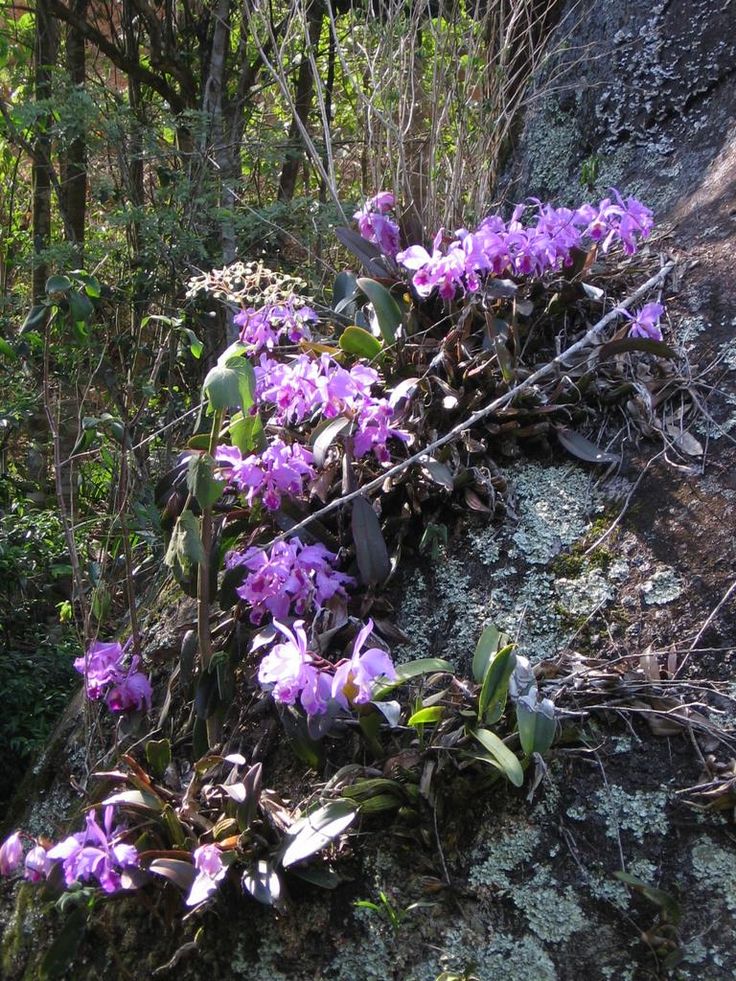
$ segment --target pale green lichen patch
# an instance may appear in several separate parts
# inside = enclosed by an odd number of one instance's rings
[[[586,570],[582,575],[574,579],[562,578],[556,581],[556,590],[562,605],[569,614],[576,615],[590,615],[607,604],[613,599],[614,593],[613,587],[601,570],[595,568]]]
[[[516,868],[525,863],[531,865],[534,852],[541,839],[540,828],[522,822],[495,829],[493,835],[486,839],[473,855],[474,863],[469,874],[470,885],[491,887],[503,890],[511,889],[512,882],[510,875]]]
[[[703,416],[698,418],[695,423],[695,428],[701,435],[706,436],[712,439],[718,439],[729,433],[736,428],[736,412],[733,412],[725,418],[719,420]],[[725,404],[731,407],[736,406],[736,395],[732,392],[723,392],[722,397]]]
[[[556,981],[558,975],[553,962],[541,944],[531,935],[520,938],[494,932],[488,937],[480,937],[466,929],[452,928],[446,930],[437,945],[441,949],[438,958],[428,961],[408,977],[406,981],[434,981],[441,971],[458,974],[470,973],[481,981]]]
[[[603,816],[606,824],[606,833],[609,838],[617,841],[623,832],[630,834],[640,844],[649,835],[665,835],[668,828],[666,809],[669,795],[664,791],[637,791],[629,793],[621,786],[612,784],[598,790],[595,794],[593,812]]]
[[[717,845],[715,841],[707,836],[692,848],[691,855],[693,869],[702,887],[719,893],[726,908],[731,914],[736,914],[736,849],[727,850]]]
[[[552,868],[535,860],[535,854],[542,840],[541,830],[537,826],[521,823],[496,830],[474,854],[475,864],[471,867],[469,878],[472,885],[489,888],[504,893],[525,917],[530,929],[541,940],[553,943],[563,942],[576,932],[590,926],[591,921],[578,904],[572,889],[556,882]],[[522,873],[533,867],[533,876]]]
[[[572,545],[583,536],[589,525],[589,516],[597,504],[588,474],[572,467],[548,467],[526,464],[511,469],[509,473],[514,491],[518,498],[519,523],[512,536],[516,554],[530,564],[548,564],[563,547]]]
[[[642,584],[641,590],[644,601],[647,605],[664,605],[677,599],[682,594],[682,584],[680,579],[672,568],[665,567],[655,572],[652,577]]]
[[[593,923],[590,916],[585,914],[576,901],[574,891],[569,887],[563,887],[556,881],[550,868],[543,866],[537,868],[531,880],[525,884],[514,887],[512,894],[513,902],[525,916],[532,931],[541,940],[553,943],[560,943],[567,940],[576,932],[591,927]]]
[[[399,663],[419,657],[440,656],[458,665],[471,656],[488,614],[487,598],[489,583],[472,581],[467,565],[458,559],[443,556],[436,565],[425,573],[418,570],[405,582],[398,620],[399,624],[410,639],[409,643],[396,650],[395,655]]]
[[[442,656],[460,668],[467,667],[479,636],[485,626],[493,622],[516,640],[518,652],[536,661],[554,656],[564,642],[564,626],[560,612],[560,599],[552,573],[535,568],[550,562],[562,548],[571,546],[589,530],[591,511],[601,507],[588,473],[571,465],[546,467],[536,464],[517,464],[507,471],[516,519],[499,528],[489,525],[469,531],[459,544],[442,551],[430,568],[417,569],[403,576],[397,622],[411,640],[395,652],[398,662],[426,656]],[[612,592],[600,571],[589,570],[590,579],[567,589],[579,592],[574,606],[590,601],[596,606]]]
[[[701,334],[709,328],[710,324],[703,316],[692,316],[690,317],[683,317],[679,319],[676,325],[675,331],[678,341],[684,345],[690,344]]]

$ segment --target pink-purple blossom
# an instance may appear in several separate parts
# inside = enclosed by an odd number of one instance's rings
[[[316,359],[303,354],[286,362],[280,362],[263,356],[256,367],[257,395],[262,401],[276,405],[275,421],[281,424],[298,423],[318,413],[328,419],[342,415],[353,422],[353,453],[360,458],[372,450],[379,461],[386,462],[390,457],[386,442],[392,438],[407,442],[408,434],[390,425],[395,411],[387,400],[371,395],[371,389],[381,380],[378,371],[359,362],[347,370],[325,353]]]
[[[363,208],[356,211],[353,217],[357,222],[361,236],[368,241],[377,245],[384,255],[393,256],[400,250],[400,234],[398,225],[386,215],[393,209],[395,202],[394,194],[387,192],[380,192],[367,200]]]
[[[37,845],[30,849],[25,858],[24,866],[25,870],[25,878],[32,883],[38,883],[46,878],[51,868],[52,864],[47,851],[42,845]]]
[[[345,588],[356,582],[352,577],[335,569],[336,555],[320,544],[305,545],[295,536],[289,540],[275,543],[269,552],[257,547],[251,547],[245,553],[232,552],[225,558],[226,569],[242,565],[248,570],[248,575],[237,591],[238,596],[251,606],[250,620],[258,625],[268,613],[282,620],[292,612],[303,615],[313,609],[320,609],[335,596],[346,598]]]
[[[397,677],[390,655],[386,651],[373,647],[363,653],[362,649],[373,629],[373,623],[370,619],[361,629],[355,640],[351,657],[340,662],[333,671],[317,664],[315,655],[309,651],[304,621],[296,621],[292,630],[274,619],[274,624],[286,640],[275,645],[262,661],[258,673],[258,680],[262,686],[271,688],[272,697],[279,703],[293,705],[298,701],[309,716],[325,714],[331,701],[345,711],[356,705],[365,704],[371,700],[377,679],[384,677],[392,680]]]
[[[387,441],[392,438],[408,443],[409,435],[405,432],[389,425],[394,413],[394,409],[386,399],[371,399],[366,401],[355,417],[355,431],[353,437],[353,452],[357,459],[372,451],[378,461],[384,463],[390,461],[390,454],[387,445]]]
[[[311,417],[318,412],[327,419],[358,409],[370,396],[371,389],[380,379],[378,372],[368,366],[358,363],[348,369],[344,368],[328,355],[324,354],[317,358],[302,354],[284,363],[263,357],[255,368],[257,395],[262,401],[272,403],[276,406],[275,420],[280,423],[298,423]]]
[[[127,646],[123,646],[118,642],[105,643],[97,641],[92,643],[83,657],[75,659],[74,664],[75,669],[84,676],[87,697],[91,700],[104,699],[111,712],[129,712],[135,710],[148,710],[151,704],[152,690],[149,678],[140,669],[140,657],[136,655],[132,657],[129,665],[124,667]]]
[[[11,874],[18,869],[23,860],[23,848],[19,833],[15,832],[5,839],[0,847],[0,875],[7,875]]]
[[[663,337],[659,322],[664,310],[664,305],[654,302],[647,304],[639,311],[632,314],[623,309],[619,311],[632,322],[629,331],[629,336],[661,341]]]
[[[337,666],[332,683],[332,696],[345,710],[353,705],[365,704],[372,699],[375,683],[381,676],[393,681],[398,677],[389,653],[375,646],[363,652],[362,649],[373,629],[373,621],[369,619],[359,632],[354,642],[352,654],[349,660],[345,660]]]
[[[120,678],[107,693],[105,700],[108,707],[112,712],[130,712],[136,710],[149,710],[152,698],[152,688],[148,676],[137,669],[140,660],[139,656],[134,656],[127,674]]]
[[[450,300],[459,294],[479,291],[485,277],[506,275],[539,277],[571,263],[573,249],[583,247],[586,242],[596,243],[602,252],[607,252],[614,243],[620,242],[627,255],[636,252],[639,240],[649,236],[653,225],[652,212],[634,197],[624,198],[614,189],[611,198],[605,198],[597,205],[585,204],[577,209],[557,208],[533,198],[530,204],[517,204],[508,223],[498,215],[487,216],[474,231],[460,228],[445,246],[443,229],[435,237],[431,252],[419,245],[413,245],[395,256],[397,262],[412,273],[412,282],[419,296],[425,299],[436,289],[441,299]],[[531,208],[535,212],[526,224],[522,220]]]
[[[252,505],[256,498],[260,498],[267,510],[276,510],[280,507],[282,495],[299,496],[303,493],[305,482],[316,476],[312,464],[312,452],[298,443],[287,444],[277,437],[261,454],[251,454],[244,458],[236,446],[219,446],[214,456],[217,462],[226,466],[228,479],[237,489],[245,494],[248,504]]]
[[[114,810],[112,806],[107,806],[104,811],[103,826],[98,825],[96,811],[87,812],[84,830],[68,837],[47,852],[48,862],[61,862],[66,886],[82,881],[96,880],[105,892],[112,893],[122,889],[121,873],[124,869],[135,866],[138,860],[137,848],[120,840],[121,829],[113,826]]]
[[[293,301],[286,301],[282,303],[270,304],[259,309],[249,308],[239,312],[233,319],[234,323],[241,328],[240,337],[241,341],[258,351],[264,348],[271,350],[283,340],[284,336],[292,343],[311,338],[309,324],[318,321],[318,315],[311,307],[304,305],[297,306]]]
[[[227,869],[222,860],[220,851],[215,844],[207,844],[198,847],[193,853],[194,863],[197,873],[186,900],[187,906],[195,906],[204,901],[217,890],[219,882],[226,876]]]

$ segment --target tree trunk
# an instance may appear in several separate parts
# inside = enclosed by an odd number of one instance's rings
[[[51,141],[50,136],[51,118],[49,113],[42,113],[36,123],[37,133],[32,170],[33,201],[32,206],[34,263],[33,274],[33,298],[36,303],[44,296],[48,269],[45,261],[40,255],[50,246],[51,234],[51,186],[50,165]],[[49,11],[46,0],[37,0],[34,48],[34,87],[35,97],[38,102],[50,99],[52,92],[52,75],[51,70],[56,58],[58,47],[57,25]]]
[[[67,222],[67,233],[75,244],[80,264],[83,262],[86,216],[87,182],[87,147],[85,134],[82,130],[73,140],[67,149],[62,164],[62,180],[63,208]],[[69,25],[66,32],[66,64],[71,84],[80,90],[84,88],[86,77],[84,37],[75,26]],[[76,16],[81,22],[86,16],[88,0],[75,0],[73,7]]]
[[[311,61],[304,52],[299,68],[295,91],[295,116],[292,120],[289,131],[287,148],[279,182],[278,201],[290,202],[294,196],[298,173],[303,157],[300,137],[299,120],[306,129],[314,93],[314,79]],[[313,50],[318,46],[324,15],[324,6],[322,0],[314,0],[307,9],[308,44]]]

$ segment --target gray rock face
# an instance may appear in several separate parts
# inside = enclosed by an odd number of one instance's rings
[[[512,172],[514,192],[572,202],[582,194],[579,180],[585,162],[596,173],[595,188],[603,190],[612,185],[641,196],[660,213],[671,209],[682,196],[696,189],[733,134],[732,121],[736,112],[736,90],[733,83],[736,66],[736,7],[720,0],[662,0],[653,4],[615,0],[582,0],[568,4],[552,41],[550,61],[531,98]]]

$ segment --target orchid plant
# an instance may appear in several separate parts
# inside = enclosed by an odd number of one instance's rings
[[[407,810],[419,817],[419,784],[350,775],[336,785],[338,793],[307,814],[289,808],[263,787],[260,762],[249,767],[240,754],[217,755],[214,744],[223,742],[225,650],[212,650],[210,587],[222,570],[221,603],[235,608],[226,625],[246,636],[246,683],[275,704],[289,740],[316,767],[320,761],[315,745],[349,728],[363,733],[369,751],[378,753],[384,728],[423,746],[431,742],[458,765],[484,768],[487,781],[503,778],[520,787],[530,760],[550,749],[557,724],[554,704],[539,690],[533,669],[494,626],[484,629],[472,662],[473,683],[457,682],[453,666],[435,657],[397,665],[387,647],[385,626],[367,614],[392,566],[377,507],[359,495],[353,504],[349,533],[345,523],[329,528],[312,521],[310,503],[355,493],[403,459],[445,412],[455,412],[465,385],[474,399],[493,383],[509,388],[511,352],[520,347],[519,321],[531,317],[540,282],[588,268],[617,245],[630,256],[652,231],[652,213],[642,203],[614,192],[598,203],[560,209],[536,200],[517,205],[509,219],[490,214],[474,230],[437,231],[430,246],[403,243],[392,193],[380,192],[355,213],[359,234],[343,229],[340,236],[374,278],[342,274],[332,312],[319,312],[300,295],[273,294],[260,306],[245,303],[234,316],[241,335],[206,376],[203,392],[211,423],[209,432],[194,437],[175,471],[164,482],[163,506],[174,523],[165,560],[184,587],[197,593],[199,664],[192,739],[195,759],[189,784],[175,792],[160,783],[172,756],[169,740],[146,741],[151,776],[128,754],[123,769],[98,775],[124,787],[86,811],[84,828],[55,844],[14,833],[0,846],[0,873],[56,885],[94,884],[107,894],[138,886],[153,874],[175,882],[191,908],[210,902],[233,867],[240,867],[242,887],[258,900],[277,905],[285,889],[284,875],[335,841],[362,810]],[[84,678],[86,697],[120,714],[149,712],[155,694],[138,656],[119,643],[95,640],[74,665]],[[426,455],[419,484],[401,498],[400,511],[419,513],[432,485],[449,499],[458,491],[471,509],[493,511],[494,485],[474,464],[452,471],[449,460]],[[663,304],[649,301],[638,313],[621,309],[631,340],[662,343]],[[419,677],[423,692],[406,711],[387,697]],[[466,455],[486,453],[485,445],[467,438]],[[215,294],[223,296],[223,271],[217,271]],[[493,730],[507,719],[506,741]],[[397,481],[385,485],[385,495],[397,494]],[[544,308],[548,312],[563,291],[560,287]]]

